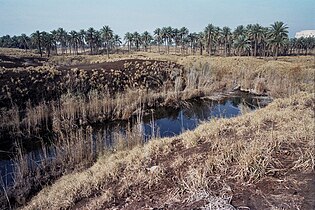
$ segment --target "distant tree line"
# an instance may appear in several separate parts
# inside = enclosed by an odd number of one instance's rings
[[[278,21],[268,27],[264,27],[258,24],[249,24],[246,26],[241,25],[236,27],[234,31],[227,27],[220,28],[212,24],[208,24],[203,31],[198,33],[194,32],[190,33],[186,27],[178,28],[167,27],[157,28],[153,31],[153,36],[147,30],[141,34],[137,32],[128,32],[123,36],[124,44],[120,37],[108,26],[104,26],[100,30],[96,30],[92,27],[86,30],[75,31],[73,30],[68,32],[61,28],[49,32],[41,31],[37,31],[28,36],[24,33],[19,36],[11,36],[7,35],[0,38],[0,47],[27,49],[37,49],[41,56],[45,53],[49,56],[52,54],[71,54],[76,55],[80,53],[98,54],[106,52],[107,56],[111,53],[117,52],[123,44],[128,52],[141,50],[145,51],[152,50],[152,46],[155,46],[155,50],[161,53],[170,53],[171,49],[173,53],[188,54],[199,54],[231,56],[273,56],[276,58],[280,55],[295,55],[310,54],[315,47],[315,37],[288,38],[288,28],[286,24]]]

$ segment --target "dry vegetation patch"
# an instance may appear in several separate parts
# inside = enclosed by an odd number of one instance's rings
[[[309,181],[302,179],[314,174],[314,116],[315,100],[313,94],[301,93],[286,99],[278,99],[264,109],[235,118],[214,120],[200,126],[194,131],[190,131],[171,139],[160,139],[152,141],[142,147],[137,147],[128,151],[121,151],[111,155],[102,157],[90,168],[83,172],[64,176],[51,186],[46,188],[33,198],[25,209],[51,208],[55,209],[73,207],[100,209],[136,209],[160,208],[171,209],[187,209],[210,206],[218,208],[234,209],[232,205],[239,206],[246,206],[252,209],[263,208],[299,208],[303,206],[311,207],[313,201],[302,188],[308,189]],[[280,191],[289,185],[288,191]]]

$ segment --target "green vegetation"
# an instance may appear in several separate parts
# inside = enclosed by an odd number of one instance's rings
[[[151,52],[153,47],[158,47],[157,52],[171,53],[190,54],[195,54],[198,50],[200,55],[203,55],[204,51],[209,55],[220,55],[229,56],[233,55],[244,56],[273,56],[276,58],[280,55],[295,55],[310,54],[315,46],[315,37],[288,39],[288,26],[282,22],[278,21],[268,27],[265,27],[258,24],[250,24],[246,26],[240,25],[233,31],[228,27],[221,28],[210,24],[205,27],[204,31],[200,32],[191,32],[185,27],[179,28],[165,27],[154,29],[153,36],[147,31],[142,33],[136,32],[133,33],[127,32],[124,37],[128,52],[132,50],[138,51],[140,50],[147,51],[149,47]],[[122,43],[120,37],[108,26],[104,26],[100,30],[96,30],[92,27],[86,30],[74,31],[67,32],[62,28],[48,32],[41,32],[37,31],[29,37],[24,34],[17,36],[11,36],[7,35],[0,38],[0,47],[27,49],[37,49],[41,56],[43,52],[49,57],[51,53],[56,54],[70,54],[77,55],[79,52],[83,54],[86,53],[86,46],[90,49],[89,54],[98,54],[102,53],[101,49],[105,49],[108,57],[110,53],[114,53],[116,48],[124,51],[125,47],[120,47]],[[161,48],[164,43],[165,48]]]

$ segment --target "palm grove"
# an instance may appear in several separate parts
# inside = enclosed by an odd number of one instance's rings
[[[115,34],[109,26],[105,26],[98,30],[91,27],[86,30],[75,31],[73,30],[68,32],[61,28],[49,32],[41,31],[37,31],[28,36],[24,33],[19,36],[11,36],[7,35],[0,38],[0,47],[28,49],[36,49],[42,57],[44,53],[48,56],[62,54],[71,54],[76,55],[80,53],[99,54],[106,53],[108,57],[110,53],[114,53],[124,49],[129,52],[134,51],[149,51],[153,50],[162,53],[193,54],[207,55],[240,56],[275,56],[284,55],[309,54],[315,47],[315,37],[303,38],[288,38],[288,28],[286,24],[278,21],[268,27],[264,27],[258,24],[249,24],[246,26],[238,25],[233,32],[229,27],[220,28],[209,23],[203,31],[198,33],[194,32],[190,33],[186,27],[178,28],[167,27],[157,28],[153,31],[153,36],[147,31],[142,33],[134,32],[128,32],[123,36],[124,44],[122,38]]]

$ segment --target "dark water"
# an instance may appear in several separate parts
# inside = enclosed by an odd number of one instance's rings
[[[240,96],[237,97],[232,97],[219,101],[204,100],[200,101],[193,101],[187,102],[187,104],[180,108],[161,108],[154,110],[148,110],[148,115],[142,119],[142,122],[139,126],[144,140],[147,141],[153,137],[169,137],[178,135],[186,130],[191,130],[197,127],[201,122],[209,120],[212,118],[230,118],[241,114],[242,107],[246,107],[246,111],[252,111],[266,105],[271,101],[263,99]],[[114,140],[114,133],[118,132],[123,133],[130,127],[130,123],[122,122],[118,122],[112,123],[92,126],[95,138],[100,133],[102,133],[103,143],[103,147],[110,147],[114,145],[113,138]],[[14,160],[7,157],[1,159],[2,155],[0,158],[0,169],[2,180],[0,178],[0,186],[7,186],[13,183],[15,167]],[[27,153],[28,164],[29,164],[31,168],[36,168],[36,165],[40,165],[41,161],[45,155],[42,149],[39,148]],[[47,150],[49,158],[53,159],[55,155],[53,146],[49,146]],[[0,149],[0,153],[5,153],[6,151]]]

